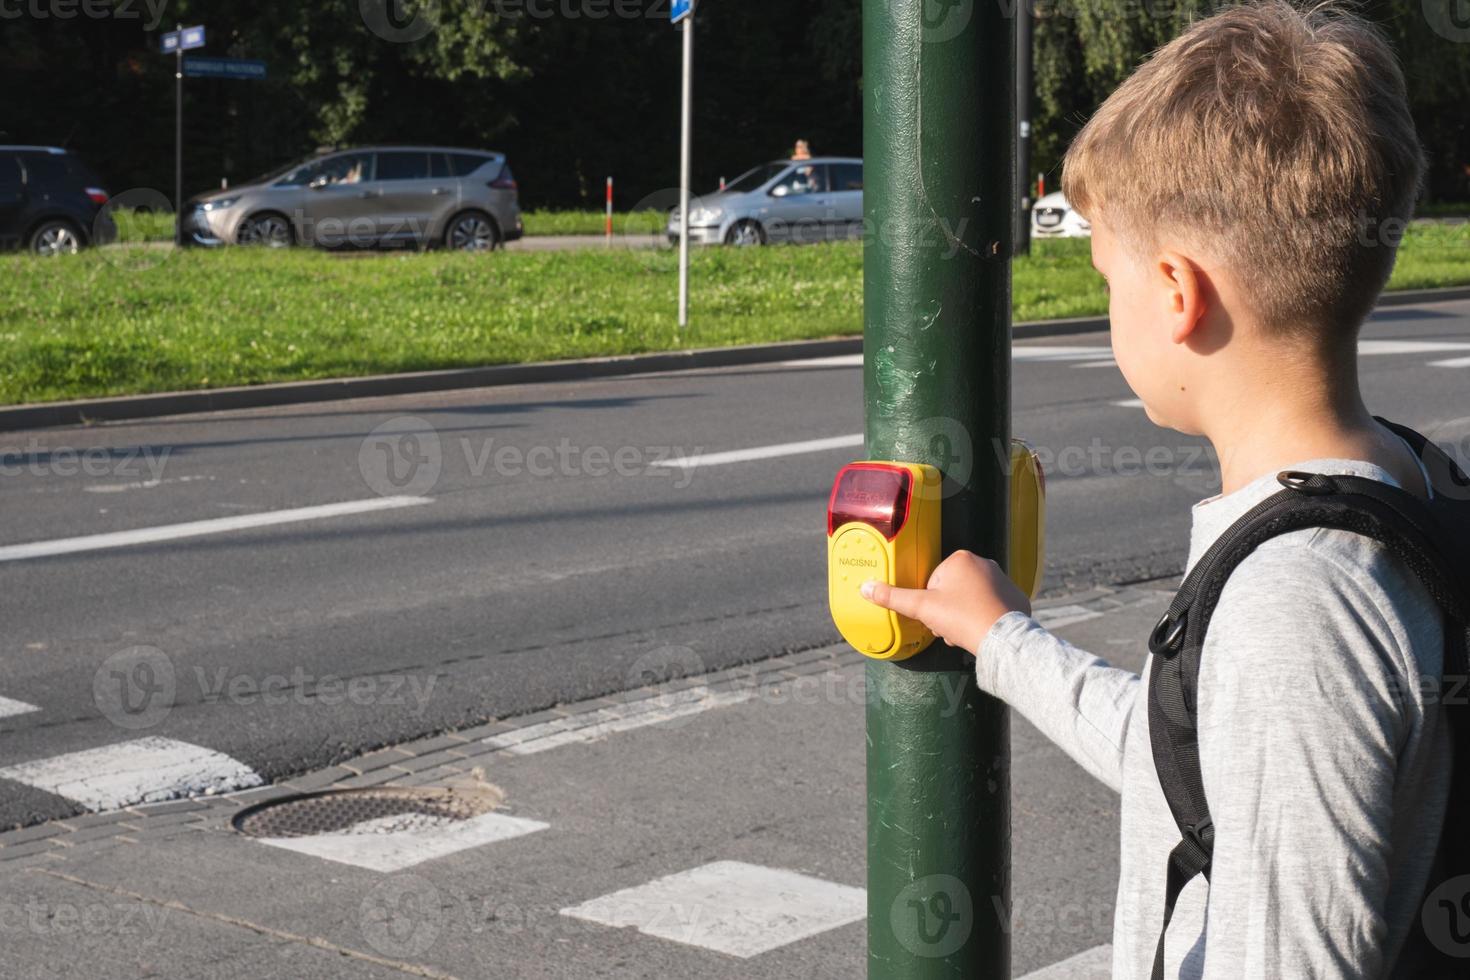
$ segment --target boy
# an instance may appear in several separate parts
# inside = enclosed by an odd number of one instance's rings
[[[1189,566],[1231,522],[1280,488],[1274,475],[1285,469],[1362,475],[1428,496],[1428,477],[1409,445],[1374,421],[1359,395],[1356,336],[1391,271],[1397,242],[1381,233],[1409,219],[1423,163],[1395,57],[1373,27],[1338,8],[1266,0],[1199,21],[1153,56],[1110,97],[1080,133],[1065,159],[1063,187],[1069,202],[1092,221],[1092,263],[1109,283],[1112,343],[1118,366],[1155,423],[1210,439],[1221,463],[1223,492],[1194,506]],[[1199,739],[1203,781],[1216,829],[1212,874],[1185,887],[1166,937],[1166,977],[1295,978],[1409,976],[1420,953],[1417,924],[1444,818],[1450,766],[1448,737],[1427,678],[1439,678],[1443,652],[1442,616],[1417,579],[1379,544],[1344,530],[1308,529],[1279,536],[1258,548],[1230,577],[1207,634],[1199,680]],[[1114,977],[1148,978],[1163,917],[1166,861],[1179,838],[1151,757],[1146,681],[1053,637],[1029,617],[1029,604],[993,562],[960,552],[943,561],[923,591],[864,585],[870,600],[923,622],[948,643],[975,653],[979,686],[1013,705],[1082,766],[1122,793],[1121,864],[1114,930]]]

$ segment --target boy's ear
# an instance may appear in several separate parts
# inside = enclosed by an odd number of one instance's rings
[[[1198,328],[1206,311],[1206,278],[1199,266],[1181,252],[1165,251],[1158,256],[1154,267],[1157,281],[1163,291],[1172,343],[1184,343]]]

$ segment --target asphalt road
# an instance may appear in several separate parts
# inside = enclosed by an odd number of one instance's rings
[[[155,734],[228,754],[270,779],[326,765],[356,752],[434,732],[835,641],[824,596],[823,511],[832,472],[862,451],[852,442],[759,459],[712,457],[696,467],[661,465],[677,459],[857,435],[862,427],[861,370],[850,359],[833,361],[421,395],[0,436],[0,585],[6,626],[0,649],[0,768]],[[1037,444],[1049,462],[1049,595],[1176,575],[1182,566],[1191,503],[1218,490],[1216,470],[1199,442],[1152,426],[1109,361],[1103,334],[1019,344],[1014,378],[1015,432]],[[1366,332],[1365,391],[1374,410],[1470,450],[1470,302],[1386,309]],[[0,777],[0,827],[76,813],[74,802]],[[91,536],[163,528],[132,542]],[[294,511],[343,503],[348,512]],[[958,441],[960,455],[992,451]]]

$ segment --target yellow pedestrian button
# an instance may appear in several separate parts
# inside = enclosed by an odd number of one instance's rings
[[[935,638],[924,625],[863,599],[858,589],[869,579],[902,588],[922,589],[941,560],[940,518],[942,474],[927,464],[886,461],[865,461],[848,464],[837,474],[829,501],[828,514],[829,608],[841,635],[858,651],[877,660],[904,660],[924,650]],[[1032,598],[1040,588],[1043,572],[1045,504],[1045,479],[1036,453],[1021,441],[1012,442],[1010,485],[1009,575]]]
[[[849,464],[836,475],[828,509],[829,606],[840,633],[856,650],[876,659],[903,660],[916,654],[932,643],[933,635],[920,623],[879,607],[862,597],[859,590],[864,581],[874,580],[905,588],[923,588],[939,560],[941,477],[937,468],[919,463],[867,461]]]

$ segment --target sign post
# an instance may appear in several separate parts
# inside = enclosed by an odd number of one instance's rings
[[[1016,44],[1018,140],[1017,149],[1017,174],[1019,189],[1019,210],[1016,240],[1016,254],[1030,255],[1032,210],[1030,174],[1032,138],[1032,94],[1034,87],[1033,57],[1032,53],[1034,29],[1032,0],[1024,0],[1015,9],[1017,33]]]
[[[162,53],[175,55],[176,100],[175,129],[176,145],[175,178],[175,245],[181,247],[183,240],[182,152],[182,108],[184,68],[183,51],[203,47],[205,43],[205,30],[203,26],[184,27],[176,23],[176,30],[162,35],[161,44]]]
[[[1016,211],[1014,27],[1001,4],[950,4],[936,22],[927,0],[863,0],[865,222],[864,269],[864,367],[866,458],[931,464],[944,475],[940,530],[942,555],[965,548],[1008,565],[1008,454],[995,449],[1010,446],[1010,264]],[[871,980],[1002,980],[1009,977],[1009,727],[1006,707],[977,688],[972,656],[938,642],[905,662],[867,662],[867,737],[868,975]]]
[[[694,0],[673,0],[671,10],[672,24],[682,25],[683,40],[681,100],[681,158],[679,273],[679,294],[678,325],[681,330],[688,326],[689,268],[689,240],[692,98],[692,83],[694,24]]]

